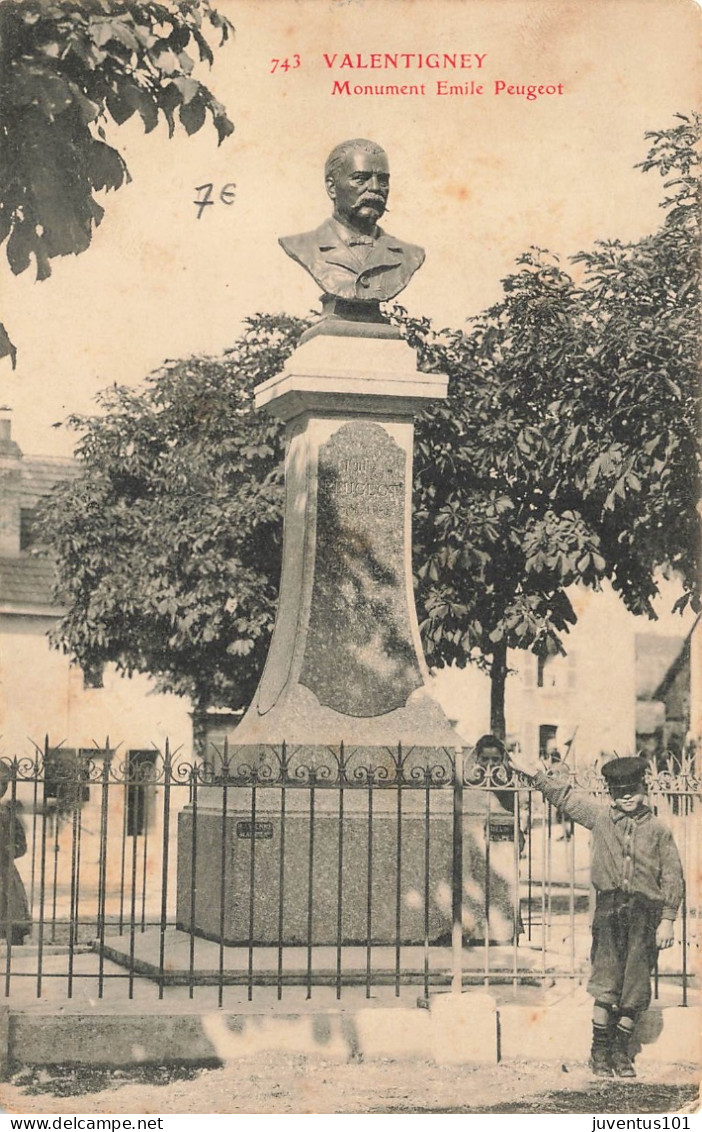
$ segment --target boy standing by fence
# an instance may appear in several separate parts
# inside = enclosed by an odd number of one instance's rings
[[[651,973],[655,965],[658,950],[671,947],[674,941],[673,925],[683,894],[683,873],[679,855],[671,833],[655,816],[646,804],[645,762],[643,758],[615,758],[600,768],[611,795],[611,803],[603,803],[539,767],[537,762],[512,754],[512,764],[519,771],[532,779],[542,795],[576,822],[591,830],[591,879],[596,892],[596,905],[592,928],[591,974],[587,989],[594,998],[592,1047],[589,1065],[598,1077],[636,1077],[628,1047],[637,1018],[647,1008],[651,997]]]

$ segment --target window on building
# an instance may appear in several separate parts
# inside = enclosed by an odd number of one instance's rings
[[[126,803],[126,828],[127,836],[139,836],[144,834],[148,823],[150,794],[153,790],[153,769],[158,753],[155,749],[143,750],[128,750],[128,779]]]
[[[538,656],[537,661],[537,688],[565,691],[573,688],[575,684],[575,675],[574,656],[570,653],[565,656],[561,654]]]
[[[557,725],[551,724],[543,724],[539,726],[539,753],[542,758],[555,746],[555,742],[558,729]]]
[[[45,787],[45,798],[54,802],[58,811],[66,811],[89,800],[90,792],[82,753],[73,748],[52,748],[47,751],[44,761]]]
[[[36,521],[34,508],[20,508],[20,551],[26,551],[32,548],[36,542]]]
[[[82,665],[83,681],[83,685],[84,689],[100,689],[104,687],[104,664],[100,663],[95,663],[91,664],[86,662]]]

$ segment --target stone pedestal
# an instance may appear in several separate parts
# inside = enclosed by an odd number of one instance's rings
[[[225,901],[220,900],[222,813],[221,789],[200,789],[197,812],[195,913],[192,917],[192,812],[181,815],[178,922],[211,936],[219,934],[223,902],[225,939],[241,939],[248,933],[251,852],[256,856],[254,936],[262,940],[276,940],[281,877],[289,943],[307,939],[332,940],[337,930],[338,848],[338,762],[328,750],[342,745],[362,776],[373,766],[379,784],[384,773],[391,774],[398,745],[421,752],[420,763],[448,767],[461,740],[429,693],[412,592],[411,525],[413,418],[429,401],[447,396],[447,377],[417,372],[414,351],[389,328],[355,326],[353,333],[315,333],[296,350],[283,372],[256,388],[256,405],[287,421],[286,498],[282,579],[276,624],[263,676],[251,706],[231,739],[230,771],[279,759],[284,742],[286,760],[317,786],[314,845],[310,850],[309,798],[294,804],[295,790],[286,789],[285,867],[281,870],[281,790],[271,785],[256,791],[256,826],[252,825],[251,798],[238,804],[231,789],[224,824],[232,871]],[[344,938],[365,939],[369,875],[376,909],[372,936],[394,941],[397,839],[396,790],[374,791],[374,860],[368,867],[368,791],[345,792],[346,845],[342,865],[350,887],[344,898]],[[408,937],[422,938],[423,915],[407,896],[422,888],[425,836],[424,791],[403,790],[402,881]],[[432,791],[431,807],[443,831],[430,865],[431,925],[435,936],[450,929],[451,827],[451,789]],[[304,895],[311,867],[316,888],[311,914]]]
[[[252,704],[235,735],[237,748],[262,743],[318,745],[339,744],[374,747],[403,744],[453,747],[460,742],[442,712],[428,694],[412,590],[411,555],[411,508],[413,416],[429,401],[446,395],[446,377],[416,372],[414,352],[401,340],[318,335],[299,347],[282,373],[257,388],[256,404],[287,421],[286,502],[282,582],[276,626],[262,680]]]

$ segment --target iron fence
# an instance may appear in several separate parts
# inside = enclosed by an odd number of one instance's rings
[[[107,743],[90,751],[53,746],[48,739],[33,757],[2,760],[0,771],[7,790],[0,806],[0,970],[4,997],[75,996],[79,985],[95,999],[150,985],[161,999],[180,986],[192,998],[208,985],[222,1006],[231,987],[252,998],[257,988],[271,987],[281,999],[289,986],[302,985],[310,998],[317,988],[330,987],[337,998],[352,984],[364,988],[366,996],[416,985],[424,997],[436,985],[533,986],[583,979],[587,973],[592,893],[589,882],[589,834],[561,815],[503,762],[485,762],[469,753],[415,747],[390,749],[288,747],[214,751],[202,762],[156,747],[122,752]],[[688,879],[674,949],[660,954],[654,990],[687,1005],[699,932],[699,780],[691,760],[664,763],[649,774],[649,804],[673,831]],[[595,769],[580,774],[573,783],[597,796],[606,794]]]

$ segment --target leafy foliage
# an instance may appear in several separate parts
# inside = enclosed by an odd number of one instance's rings
[[[570,410],[572,429],[566,441],[574,448],[572,463],[576,488],[588,493],[601,510],[603,547],[614,564],[613,580],[631,610],[652,614],[650,600],[657,590],[650,574],[657,569],[676,570],[686,587],[682,605],[690,601],[699,608],[699,383],[700,213],[698,165],[702,117],[680,117],[678,127],[646,135],[655,141],[642,169],[659,171],[672,193],[664,198],[665,222],[657,232],[635,244],[599,243],[593,251],[574,258],[584,266],[580,355],[581,395],[572,401],[572,378],[563,397],[574,402]]]
[[[177,120],[192,135],[211,117],[220,142],[234,130],[224,108],[192,73],[197,60],[212,63],[213,51],[204,32],[209,24],[225,42],[232,28],[228,20],[211,7],[209,0],[166,0],[160,3],[120,0],[0,0],[0,243],[6,241],[6,254],[11,270],[18,275],[34,263],[38,281],[51,275],[51,258],[85,251],[105,211],[92,194],[121,187],[130,177],[120,152],[108,142],[104,125],[110,120],[119,125],[138,113],[149,133],[163,116],[172,136]],[[16,351],[4,327],[0,326],[0,357],[10,355],[14,366]]]
[[[76,450],[83,472],[74,482],[59,485],[46,505],[43,521],[58,557],[60,577],[56,600],[67,609],[53,636],[87,668],[111,659],[121,670],[153,673],[161,689],[189,695],[197,707],[212,705],[243,706],[252,697],[267,651],[277,597],[281,552],[283,488],[283,439],[280,424],[253,409],[252,387],[280,370],[305,324],[286,317],[258,316],[249,320],[245,334],[222,359],[196,358],[167,363],[149,377],[143,392],[113,386],[100,397],[103,415],[71,418],[81,437]]]
[[[679,125],[656,134],[643,170],[658,169],[667,180],[666,219],[659,231],[635,244],[604,243],[574,258],[572,275],[549,253],[531,248],[504,282],[504,297],[463,331],[435,331],[429,321],[395,312],[424,369],[448,373],[450,396],[430,407],[416,424],[414,499],[415,586],[424,647],[430,665],[481,663],[492,675],[492,731],[503,733],[507,649],[528,649],[544,656],[558,652],[575,617],[568,590],[576,583],[596,589],[609,578],[631,611],[651,614],[658,570],[673,570],[683,579],[687,600],[700,607],[695,544],[699,451],[696,431],[697,381],[698,207],[693,190],[699,120],[682,118]],[[103,397],[104,415],[72,420],[83,435],[78,450],[84,473],[52,501],[43,520],[60,562],[60,600],[68,609],[54,636],[86,666],[112,659],[123,669],[155,673],[162,687],[190,694],[197,705],[243,706],[251,699],[266,654],[278,586],[282,505],[282,442],[279,426],[252,410],[251,387],[280,370],[305,324],[283,316],[256,316],[226,358],[172,362],[151,377],[143,394],[115,387]]]
[[[596,527],[586,521],[568,481],[548,466],[563,434],[561,418],[549,408],[546,390],[564,347],[563,325],[573,318],[573,297],[555,266],[545,264],[542,256],[530,254],[521,258],[521,270],[505,281],[506,298],[474,323],[469,334],[432,335],[430,328],[413,326],[411,336],[425,362],[449,374],[450,400],[432,407],[417,424],[414,531],[418,613],[428,663],[435,666],[478,659],[492,674],[491,730],[504,734],[504,686],[508,648],[522,648],[548,654],[562,650],[561,637],[576,620],[566,589],[577,581],[597,587],[607,568]]]
[[[596,589],[608,577],[633,612],[652,615],[657,571],[674,570],[683,580],[686,601],[700,608],[697,548],[700,451],[697,438],[698,380],[699,211],[694,170],[699,161],[700,119],[680,116],[678,127],[648,135],[654,142],[642,169],[658,169],[674,192],[662,203],[669,210],[661,230],[635,244],[603,243],[573,259],[584,271],[578,284],[549,253],[534,248],[518,260],[519,270],[503,281],[504,299],[473,322],[469,332],[435,334],[428,322],[408,323],[408,332],[428,368],[449,373],[451,398],[427,412],[417,431],[415,550],[421,628],[429,662],[438,666],[477,657],[493,674],[492,730],[503,732],[506,648],[528,648],[543,655],[563,650],[562,635],[576,619],[566,589],[576,582]]]

